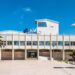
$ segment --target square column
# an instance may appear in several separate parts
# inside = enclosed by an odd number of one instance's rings
[[[12,49],[12,60],[14,60],[14,49]]]
[[[37,59],[39,59],[39,48],[37,51]]]
[[[14,60],[14,38],[12,33],[12,60]]]
[[[25,61],[27,58],[27,52],[26,45],[27,47],[26,40],[26,35],[24,35],[25,37]]]
[[[52,60],[52,49],[51,48],[52,44],[51,37],[51,33],[50,36],[50,52],[49,50],[50,54],[50,60]]]
[[[62,35],[63,43],[63,49],[62,53],[63,53],[62,59],[65,60],[65,55],[64,44],[64,35]]]
[[[25,61],[27,58],[27,50],[25,48]]]
[[[38,43],[37,48],[37,59],[39,59],[39,37],[37,33],[37,39]]]

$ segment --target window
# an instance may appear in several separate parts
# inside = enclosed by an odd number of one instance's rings
[[[57,44],[56,40],[55,42],[54,40],[52,43],[52,46],[56,46]]]
[[[22,46],[25,45],[25,41],[20,41],[20,45]]]
[[[58,45],[61,46],[63,45],[63,42],[62,41],[58,41]]]
[[[19,45],[19,42],[18,41],[14,41],[14,45]]]
[[[6,45],[6,41],[2,41],[2,45],[5,46]]]
[[[45,41],[45,45],[49,45],[48,46],[50,45],[50,41]]]
[[[50,28],[54,28],[54,26],[50,26]]]
[[[38,45],[38,42],[37,41],[33,41],[33,45]]]
[[[69,46],[69,41],[66,41],[64,42],[65,46]]]
[[[71,44],[72,45],[74,46],[75,44],[75,42],[72,41]]]
[[[44,45],[44,41],[40,41],[39,44],[40,45]]]
[[[12,41],[7,41],[7,45],[12,45]]]
[[[46,22],[38,22],[38,27],[47,27],[47,26]]]
[[[27,41],[27,45],[31,45],[31,41]]]

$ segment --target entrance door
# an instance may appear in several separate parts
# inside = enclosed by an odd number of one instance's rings
[[[27,51],[27,58],[37,58],[37,52],[31,51]]]

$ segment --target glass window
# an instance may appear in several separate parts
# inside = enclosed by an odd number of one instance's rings
[[[50,45],[50,41],[45,41],[45,45]]]
[[[58,41],[58,45],[61,46],[63,45],[63,42],[62,41]]]
[[[69,41],[66,41],[64,42],[65,46],[69,46]]]
[[[33,45],[38,45],[38,42],[37,41],[33,41]]]
[[[7,41],[7,45],[12,45],[12,41]]]
[[[56,43],[58,42],[54,41],[52,42],[52,46],[54,46],[58,44]]]
[[[20,41],[20,45],[25,45],[25,41]]]
[[[6,45],[6,41],[2,41],[2,45],[5,46]]]
[[[47,26],[46,22],[38,22],[38,27],[47,27]]]
[[[31,41],[27,41],[27,45],[31,45]]]
[[[73,41],[71,41],[71,45],[74,45],[75,47],[75,42]]]
[[[40,41],[39,44],[40,45],[44,45],[44,41]]]
[[[14,45],[19,45],[19,41],[14,41]]]

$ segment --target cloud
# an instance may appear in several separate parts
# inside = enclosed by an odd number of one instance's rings
[[[22,7],[23,11],[29,12],[32,12],[32,9],[30,8],[23,8]]]

